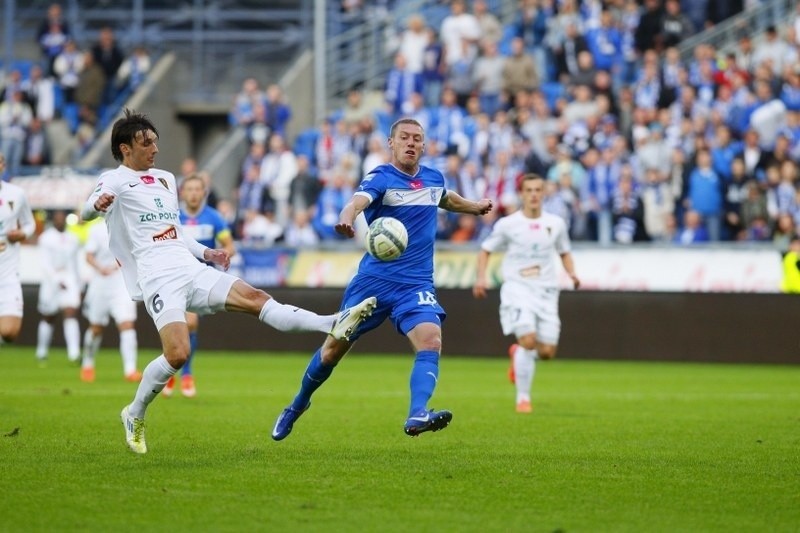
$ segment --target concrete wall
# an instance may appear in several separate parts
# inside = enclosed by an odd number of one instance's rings
[[[800,297],[777,294],[595,292],[563,292],[561,300],[562,335],[559,357],[581,359],[640,360],[766,363],[800,363],[800,329],[797,324],[800,308]],[[444,354],[505,357],[511,340],[501,334],[497,313],[499,298],[497,291],[491,292],[488,300],[476,301],[467,290],[440,290],[439,299],[449,313],[444,325]],[[201,349],[284,351],[312,352],[323,340],[322,334],[287,334],[278,332],[245,315],[222,313],[201,321]],[[278,301],[295,304],[324,314],[337,309],[341,298],[341,289],[269,289]],[[355,352],[410,353],[409,344],[388,322],[360,340]],[[20,344],[34,346],[36,333],[36,286],[24,286],[25,316]],[[143,357],[148,358],[159,351],[159,340],[152,322],[140,304],[139,334]],[[109,330],[104,337],[105,347],[117,346],[116,332]],[[61,327],[56,327],[55,345],[63,345]]]

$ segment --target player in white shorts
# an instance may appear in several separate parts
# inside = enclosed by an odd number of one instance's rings
[[[0,345],[16,340],[21,328],[23,313],[23,298],[19,275],[20,249],[20,242],[32,236],[35,231],[35,221],[22,188],[0,180]],[[5,165],[4,155],[0,154],[0,176],[4,173]]]
[[[127,381],[136,382],[141,381],[141,373],[137,368],[137,337],[135,326],[137,315],[136,303],[132,300],[125,286],[121,270],[109,248],[109,237],[105,222],[101,220],[90,226],[85,247],[86,259],[93,271],[93,276],[89,282],[83,302],[83,314],[89,324],[84,336],[80,378],[86,382],[93,382],[95,378],[95,355],[101,344],[104,329],[112,317],[119,331],[120,353],[123,365],[123,376]]]
[[[38,326],[36,356],[37,360],[42,364],[47,358],[53,334],[53,325],[59,313],[64,317],[62,325],[69,361],[77,362],[80,356],[80,332],[78,320],[78,311],[80,304],[81,282],[78,267],[78,258],[80,250],[80,242],[76,235],[66,230],[66,213],[62,211],[55,211],[52,216],[52,226],[39,235],[38,244],[42,274],[39,290],[38,308],[41,318]]]
[[[371,297],[335,315],[322,316],[306,310],[278,303],[264,291],[256,289],[240,279],[202,263],[198,259],[228,268],[230,261],[226,250],[207,248],[185,235],[179,221],[179,206],[175,178],[171,173],[153,168],[157,150],[158,132],[147,116],[126,109],[124,117],[114,123],[111,136],[111,153],[121,166],[101,175],[82,212],[84,220],[89,220],[103,213],[107,223],[110,237],[109,246],[121,267],[127,289],[133,299],[143,301],[159,332],[164,352],[145,368],[133,402],[123,408],[121,415],[129,448],[136,453],[146,453],[144,418],[147,407],[186,360],[190,350],[188,329],[185,316],[186,310],[207,315],[221,310],[247,313],[256,316],[263,322],[281,331],[319,331],[340,339],[347,339],[376,306],[376,299]]]
[[[564,219],[541,210],[544,193],[544,179],[536,174],[524,174],[519,186],[521,209],[497,221],[490,234],[483,242],[478,256],[477,275],[473,293],[476,298],[485,298],[487,289],[487,267],[491,253],[506,251],[501,268],[503,280],[501,288],[500,319],[504,335],[514,335],[518,341],[508,350],[513,362],[510,375],[516,386],[516,412],[527,413],[532,411],[530,392],[534,376],[536,358],[551,359],[556,355],[561,325],[558,310],[559,293],[557,263],[558,256],[575,289],[581,284],[575,272],[568,232]]]

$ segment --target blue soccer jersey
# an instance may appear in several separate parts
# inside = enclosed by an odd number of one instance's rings
[[[438,204],[446,192],[444,176],[438,171],[421,165],[418,172],[414,177],[406,174],[390,164],[384,164],[377,167],[365,176],[356,194],[366,196],[371,202],[364,212],[368,224],[380,217],[393,217],[405,224],[408,234],[408,244],[406,250],[398,259],[388,262],[383,262],[366,253],[359,266],[359,274],[373,276],[408,283],[433,282],[433,270],[434,248],[437,225]]]
[[[180,211],[180,221],[184,228],[185,233],[203,245],[212,249],[217,247],[216,242],[220,239],[230,235],[230,231],[228,225],[220,213],[216,210],[208,206],[204,206],[202,210],[195,216],[190,216],[183,210]]]

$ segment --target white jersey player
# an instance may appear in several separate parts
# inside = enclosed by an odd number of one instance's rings
[[[186,310],[207,315],[222,310],[242,312],[256,316],[263,322],[281,331],[319,331],[346,340],[361,322],[373,312],[376,298],[369,298],[335,315],[321,316],[306,310],[278,303],[269,295],[237,278],[196,260],[200,259],[227,269],[230,261],[227,251],[207,248],[184,234],[179,221],[179,205],[175,178],[171,173],[153,168],[158,148],[158,132],[147,116],[126,109],[124,117],[114,123],[111,136],[111,153],[121,166],[101,175],[96,188],[83,209],[83,218],[89,220],[101,214],[105,216],[110,236],[110,249],[121,266],[127,288],[132,298],[143,301],[159,332],[164,352],[145,367],[134,401],[122,409],[121,416],[129,448],[136,453],[146,453],[144,417],[148,406],[187,359],[190,349],[188,329],[185,316]]]
[[[473,291],[476,298],[486,298],[487,269],[490,253],[506,251],[501,268],[503,280],[500,293],[500,319],[504,335],[514,335],[518,341],[508,350],[513,362],[509,374],[517,389],[516,411],[527,414],[532,410],[530,394],[537,358],[550,359],[555,356],[559,339],[561,326],[558,310],[559,292],[557,262],[559,257],[575,288],[579,287],[580,283],[575,271],[567,228],[562,218],[542,211],[542,199],[544,195],[544,179],[535,174],[524,174],[520,184],[521,210],[497,221],[490,235],[483,242],[478,257],[477,276]]]
[[[0,344],[16,340],[21,328],[23,313],[23,300],[19,274],[20,250],[20,242],[32,236],[35,231],[35,220],[22,189],[15,185],[0,180]],[[0,153],[0,176],[6,167],[4,158]]]
[[[52,226],[43,232],[38,239],[42,277],[39,288],[38,310],[41,316],[38,328],[36,355],[38,362],[43,363],[47,358],[52,338],[54,322],[60,311],[63,316],[63,329],[69,362],[77,362],[80,356],[80,330],[77,316],[80,303],[81,282],[78,267],[78,258],[80,251],[80,242],[76,235],[66,230],[66,213],[62,211],[54,211],[52,218]]]
[[[101,344],[103,331],[110,318],[114,319],[119,332],[120,350],[123,366],[123,375],[127,381],[139,382],[142,374],[137,370],[137,336],[135,328],[137,313],[136,303],[132,300],[125,286],[121,270],[109,248],[109,236],[105,222],[101,220],[91,225],[84,248],[86,253],[86,261],[92,267],[93,275],[88,284],[83,303],[83,314],[89,323],[89,328],[85,331],[80,376],[83,381],[93,382],[95,378],[95,355]]]

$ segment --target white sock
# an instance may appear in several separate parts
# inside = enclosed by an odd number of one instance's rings
[[[82,368],[94,368],[95,364],[95,356],[101,344],[102,339],[102,335],[95,336],[90,328],[85,331],[84,338],[82,362]]]
[[[517,402],[524,401],[530,401],[530,393],[535,372],[536,350],[527,350],[519,345],[514,355],[514,361],[515,383],[517,394]]]
[[[137,335],[135,329],[128,329],[119,332],[120,342],[120,350],[123,366],[124,375],[131,374],[137,370],[138,348]]]
[[[65,318],[63,322],[63,329],[67,350],[68,357],[69,361],[77,361],[80,356],[80,332],[78,320],[75,318]]]
[[[168,362],[165,356],[162,354],[149,363],[143,372],[142,379],[139,385],[134,399],[129,408],[130,415],[136,418],[144,418],[147,407],[161,391],[170,377],[176,373],[177,369],[173,368]]]
[[[47,357],[53,333],[53,326],[49,323],[41,319],[38,326],[36,357],[39,359],[43,359]]]
[[[280,331],[288,332],[305,331],[316,331],[324,333],[329,333],[337,315],[319,315],[310,311],[292,306],[281,304],[270,298],[264,305],[259,315],[259,319],[266,324]]]

